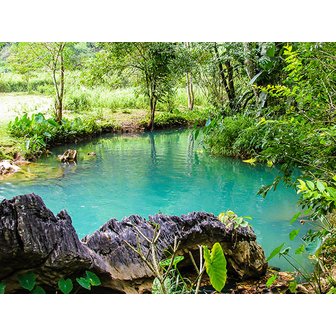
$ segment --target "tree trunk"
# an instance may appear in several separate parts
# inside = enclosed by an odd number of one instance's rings
[[[229,105],[232,111],[234,108],[234,102],[232,98],[230,89],[228,84],[227,81],[223,67],[223,65],[220,59],[219,51],[218,50],[217,43],[214,43],[214,49],[217,62],[219,70],[219,72],[222,84],[227,94],[229,101]],[[233,75],[231,72],[231,82],[232,80],[231,85],[233,84]]]
[[[64,89],[64,70],[65,72],[64,63],[64,58],[63,51],[62,49],[60,56],[60,83],[59,100],[59,104],[57,114],[57,122],[61,123],[62,122],[63,112],[63,107]]]
[[[250,80],[257,74],[255,62],[254,63],[252,52],[252,46],[250,42],[245,42],[247,43],[243,43],[245,61],[244,59],[245,69],[247,74]],[[258,89],[253,85],[252,84],[252,88],[255,98],[257,106],[259,103],[259,96]]]
[[[186,75],[187,92],[188,100],[188,108],[189,110],[193,110],[194,106],[194,96],[192,80],[192,74],[189,72],[187,72]]]
[[[193,89],[192,76],[191,72],[187,71],[186,74],[186,84],[188,100],[188,108],[189,110],[193,110],[194,106],[194,94]],[[189,42],[185,42],[185,47],[188,48],[189,48]]]
[[[150,120],[148,125],[148,129],[151,131],[155,130],[154,129],[154,125],[155,113],[156,109],[157,99],[154,93],[151,93],[150,100]]]
[[[55,101],[55,112],[56,120],[60,125],[62,122],[63,107],[64,87],[64,74],[65,70],[64,61],[64,57],[63,50],[64,52],[65,43],[62,43],[59,47],[59,48],[53,60],[52,69],[52,76],[56,94]],[[60,82],[59,84],[56,77],[56,73],[58,69],[58,62],[60,62]]]
[[[229,102],[231,110],[234,110],[235,108],[235,92],[234,85],[233,72],[233,68],[229,60],[228,59],[225,63],[228,75],[228,87],[229,89],[228,94]]]

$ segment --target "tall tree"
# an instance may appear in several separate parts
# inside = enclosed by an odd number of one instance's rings
[[[189,110],[193,110],[194,106],[194,97],[193,82],[193,78],[191,69],[187,69],[186,74],[186,85],[188,101],[188,108]],[[190,48],[190,42],[185,42],[184,44],[187,50],[191,49]]]
[[[147,95],[149,104],[150,114],[148,129],[153,130],[156,108],[159,101],[164,99],[172,90],[176,76],[176,63],[177,55],[176,44],[172,43],[155,42],[135,42],[131,43],[99,43],[102,49],[100,53],[106,58],[105,67],[105,72],[122,71],[120,72],[128,71],[137,78],[138,83],[143,92]]]
[[[11,51],[11,55],[8,59],[9,66],[15,71],[25,76],[28,80],[37,69],[43,69],[49,71],[53,81],[55,92],[55,118],[58,123],[62,123],[63,111],[64,92],[65,80],[65,73],[66,65],[69,64],[68,60],[67,47],[71,44],[63,42],[47,42],[43,43],[17,43],[12,45]]]

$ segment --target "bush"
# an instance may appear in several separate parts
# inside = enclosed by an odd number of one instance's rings
[[[244,157],[249,150],[250,152],[252,148],[251,144],[253,136],[255,122],[252,118],[240,115],[231,117],[227,117],[216,122],[206,136],[205,141],[207,145],[213,154],[236,157]]]
[[[65,104],[64,108],[69,110],[76,111],[82,111],[89,110],[92,104],[91,103],[90,99],[86,93],[80,91],[76,91],[76,92],[68,96],[66,96]]]
[[[72,120],[66,119],[62,119],[62,124],[58,124],[53,118],[46,119],[43,114],[39,113],[40,114],[34,114],[30,117],[25,113],[21,118],[16,117],[14,121],[9,123],[9,130],[12,135],[16,137],[25,139],[25,145],[24,152],[27,158],[34,157],[42,153],[49,146],[56,143],[64,143],[95,134],[100,133],[107,128],[112,129],[116,128],[113,123],[97,123],[94,117],[86,119],[76,118]]]

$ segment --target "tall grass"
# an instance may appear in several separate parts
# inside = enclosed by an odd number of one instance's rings
[[[139,88],[122,88],[116,89],[105,86],[99,85],[92,87],[87,87],[81,83],[81,74],[77,71],[67,71],[65,78],[65,94],[64,109],[76,112],[89,111],[93,109],[108,109],[112,111],[116,111],[122,109],[136,109],[149,110],[149,104],[147,96],[140,93]],[[37,72],[27,77],[18,74],[8,73],[0,73],[0,92],[15,92],[38,93],[49,96],[54,96],[54,89],[51,77],[48,72]],[[157,105],[157,109],[164,112],[172,112],[183,109],[187,109],[187,94],[185,88],[181,87],[176,89],[172,95],[164,97]],[[195,107],[207,107],[207,100],[203,92],[195,87]]]
[[[67,88],[65,103],[65,109],[72,110],[76,112],[85,111],[96,108],[100,109],[104,108],[114,111],[122,109],[138,109],[149,110],[149,105],[148,99],[144,94],[139,94],[137,88],[123,88],[111,90],[111,89],[102,86],[91,88],[87,88],[83,86],[71,86]],[[185,90],[181,88],[176,90],[174,95],[159,102],[157,106],[158,110],[166,112],[173,112],[176,110],[187,109],[187,95]],[[195,107],[203,107],[207,106],[206,98],[198,89],[195,94]]]
[[[54,88],[53,87],[52,79],[48,73],[39,72],[33,74],[28,77],[23,76],[18,74],[8,73],[0,73],[0,92],[8,93],[13,92],[18,92],[39,93],[48,95],[53,93]]]

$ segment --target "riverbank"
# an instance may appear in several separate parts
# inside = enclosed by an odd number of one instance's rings
[[[68,110],[64,111],[64,119],[63,128],[59,127],[55,135],[50,130],[50,124],[44,133],[41,130],[42,124],[34,129],[24,121],[26,124],[22,126],[21,121],[15,121],[18,127],[9,126],[10,122],[14,122],[15,118],[22,118],[25,114],[28,118],[28,124],[40,110],[36,107],[46,103],[46,97],[41,96],[39,102],[39,96],[32,96],[30,100],[25,96],[19,95],[14,95],[21,100],[35,104],[24,108],[21,106],[11,109],[14,106],[1,107],[6,110],[5,117],[0,122],[0,160],[15,160],[19,157],[20,159],[24,158],[31,161],[35,161],[45,150],[50,150],[56,145],[77,143],[84,140],[90,139],[105,133],[140,133],[146,131],[149,119],[148,112],[142,109],[129,109],[125,108],[112,110],[103,108],[86,111],[84,116],[83,112],[78,113]],[[201,126],[205,124],[206,120],[206,114],[198,110],[194,111],[178,110],[171,112],[156,111],[155,129],[165,129],[185,127]],[[41,118],[47,120],[52,117],[51,106],[42,105],[46,108],[45,113],[41,114]],[[12,96],[1,95],[0,100],[13,101]],[[35,134],[40,139],[35,139]],[[23,126],[27,128],[23,130]]]

